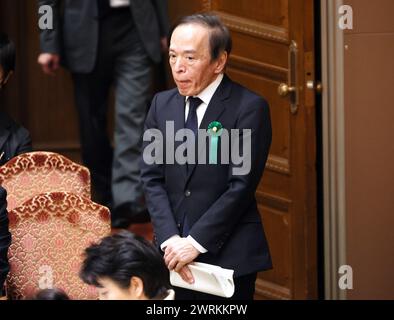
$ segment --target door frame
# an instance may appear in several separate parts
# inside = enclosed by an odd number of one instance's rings
[[[322,99],[322,138],[323,180],[323,207],[324,241],[324,265],[325,299],[338,299],[342,300],[346,299],[346,290],[340,290],[338,286],[338,267],[346,264],[346,205],[345,182],[345,141],[344,64],[344,38],[343,31],[338,26],[338,8],[343,4],[343,0],[321,0],[321,50],[322,84],[323,88]]]

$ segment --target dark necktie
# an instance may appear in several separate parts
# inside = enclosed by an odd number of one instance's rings
[[[103,18],[109,14],[111,10],[110,4],[110,0],[97,0],[98,14],[99,18]]]
[[[185,124],[185,128],[193,131],[196,139],[197,141],[198,128],[198,124],[197,111],[196,113],[197,108],[201,105],[203,101],[200,98],[196,97],[190,97],[188,98],[189,104],[189,110],[187,119]],[[189,170],[189,166],[187,162],[186,164],[186,169],[188,173]]]
[[[198,129],[198,124],[197,111],[196,113],[197,108],[201,105],[203,101],[200,98],[196,97],[190,97],[188,98],[189,104],[189,110],[187,119],[184,127],[193,131],[196,137],[197,137]]]

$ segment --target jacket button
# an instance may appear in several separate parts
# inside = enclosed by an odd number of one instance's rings
[[[177,225],[177,226],[180,230],[181,225],[179,222]]]
[[[188,197],[192,196],[191,195],[191,191],[190,190],[186,190],[185,192],[185,196]]]

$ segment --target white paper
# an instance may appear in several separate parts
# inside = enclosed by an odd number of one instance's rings
[[[193,275],[195,281],[192,285],[184,281],[177,272],[173,271],[170,272],[170,281],[173,286],[175,286],[187,289],[201,292],[222,297],[229,298],[233,296],[235,289],[233,278],[234,270],[226,269],[213,265],[202,263],[194,263],[189,265],[188,265]]]

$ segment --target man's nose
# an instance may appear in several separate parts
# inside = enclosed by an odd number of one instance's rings
[[[178,58],[176,61],[174,66],[175,72],[180,73],[184,72],[185,70],[185,66],[182,60]]]

